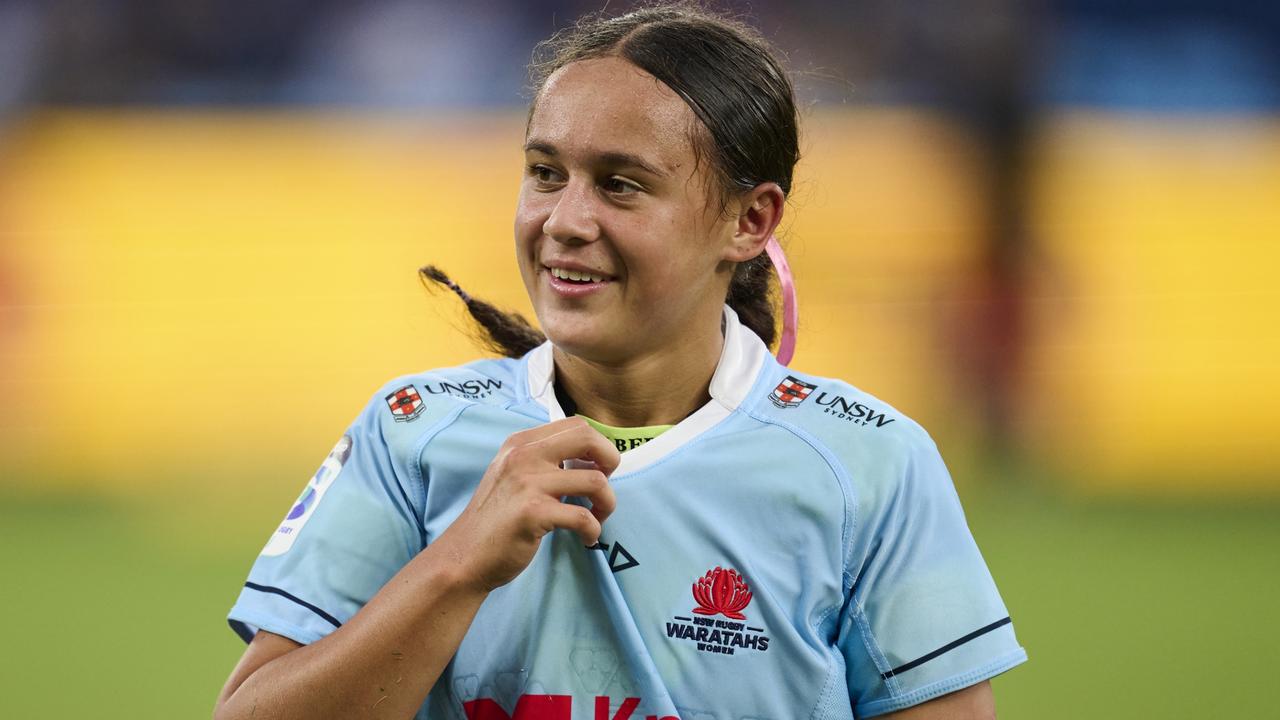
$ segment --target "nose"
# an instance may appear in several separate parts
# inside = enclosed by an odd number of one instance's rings
[[[590,243],[598,239],[600,230],[597,221],[595,203],[596,199],[591,183],[582,179],[571,179],[557,195],[555,204],[542,227],[543,233],[557,242],[572,245]]]

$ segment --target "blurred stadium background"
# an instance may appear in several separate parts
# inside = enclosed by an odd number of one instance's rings
[[[740,8],[787,54],[805,105],[804,152],[784,237],[797,275],[803,315],[796,367],[847,378],[920,420],[937,437],[1032,661],[995,682],[1002,718],[1277,717],[1280,633],[1280,289],[1280,6],[1242,0],[757,2]],[[427,261],[443,265],[471,292],[528,310],[509,246],[520,159],[526,59],[534,42],[600,2],[308,0],[0,0],[0,556],[3,560],[0,718],[203,718],[242,648],[223,620],[259,547],[341,431],[380,383],[398,374],[473,358],[457,303],[422,289],[414,271]]]

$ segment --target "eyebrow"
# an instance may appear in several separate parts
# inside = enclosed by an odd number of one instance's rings
[[[659,177],[665,177],[668,173],[661,171],[639,156],[629,153],[618,151],[604,151],[595,156],[601,163],[612,166],[634,166],[652,175]],[[535,140],[527,143],[524,148],[526,152],[538,152],[556,158],[560,153],[552,144]]]

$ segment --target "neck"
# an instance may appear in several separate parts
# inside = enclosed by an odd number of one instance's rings
[[[596,362],[553,349],[556,383],[577,404],[577,412],[604,424],[619,427],[634,427],[676,424],[710,400],[709,387],[723,348],[724,339],[718,314],[714,324],[708,323],[693,337],[685,333],[669,346],[651,347],[619,364]]]

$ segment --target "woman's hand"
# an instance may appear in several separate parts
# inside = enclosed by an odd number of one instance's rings
[[[437,550],[446,550],[462,574],[478,590],[486,592],[511,581],[531,562],[543,536],[557,528],[572,529],[586,546],[594,545],[601,535],[601,524],[613,511],[617,501],[607,479],[621,461],[617,448],[579,417],[571,417],[510,435],[489,465],[466,509],[436,541]],[[561,501],[563,496],[579,496],[590,500],[591,508]],[[563,461],[589,460],[595,467],[564,469]]]

